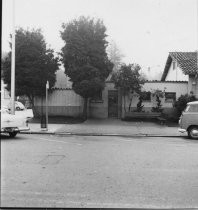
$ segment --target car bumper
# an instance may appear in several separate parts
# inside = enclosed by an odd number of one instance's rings
[[[185,133],[187,131],[184,129],[180,128],[177,130],[181,133]]]
[[[30,128],[28,127],[3,127],[5,128],[1,128],[1,133],[15,132],[26,131],[30,130]]]

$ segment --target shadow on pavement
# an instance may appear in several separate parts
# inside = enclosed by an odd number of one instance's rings
[[[60,116],[53,116],[55,117],[50,116],[48,119],[48,123],[51,124],[79,124],[84,122],[85,121],[81,118],[68,117]],[[30,123],[41,123],[41,118],[37,117],[32,118],[29,122]]]
[[[1,141],[17,141],[27,139],[26,137],[25,139],[25,136],[19,134],[18,133],[16,137],[10,137],[9,134],[7,134],[1,133],[0,135]]]

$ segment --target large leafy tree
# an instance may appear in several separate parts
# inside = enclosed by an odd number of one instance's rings
[[[54,50],[47,48],[47,45],[40,29],[25,30],[20,27],[16,32],[16,41],[15,50],[16,48],[15,57],[15,94],[19,96],[26,95],[29,99],[34,108],[34,100],[35,96],[43,96],[45,93],[45,86],[48,79],[50,88],[50,90],[56,81],[56,77],[55,73],[58,69],[59,65],[59,59],[54,54]],[[4,81],[7,85],[7,89],[10,90],[11,86],[11,52],[9,52],[7,57],[4,59],[2,67],[3,69],[3,77]]]
[[[62,60],[64,64],[65,70],[65,74],[69,76],[72,83],[73,90],[78,94],[84,98],[84,102],[83,115],[85,119],[87,116],[87,103],[89,98],[92,97],[104,88],[105,81],[111,71],[112,71],[113,65],[109,60],[106,51],[107,44],[106,37],[106,29],[102,21],[99,19],[96,20],[88,17],[81,16],[80,18],[72,20],[71,22],[62,25],[61,37],[65,43],[65,45],[62,49]]]
[[[122,94],[124,98],[124,109],[126,113],[126,96],[131,94],[132,93],[136,92],[137,93],[141,93],[141,88],[143,83],[144,85],[144,80],[140,73],[141,68],[140,67],[138,64],[130,64],[128,65],[124,64],[120,67],[119,71],[113,74],[112,79],[114,81],[115,85],[116,88],[120,88],[122,92]],[[131,96],[128,110],[130,111],[132,101],[132,97]]]

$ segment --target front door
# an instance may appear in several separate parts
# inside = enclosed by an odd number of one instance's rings
[[[109,90],[108,93],[108,117],[110,117],[117,118],[118,116],[118,91],[116,90]]]

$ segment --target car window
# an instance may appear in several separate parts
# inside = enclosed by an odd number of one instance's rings
[[[189,112],[198,112],[198,105],[194,104],[196,105],[191,105],[187,106],[186,110],[184,111]]]
[[[187,106],[184,111],[184,112],[188,112],[190,106],[188,104]]]

